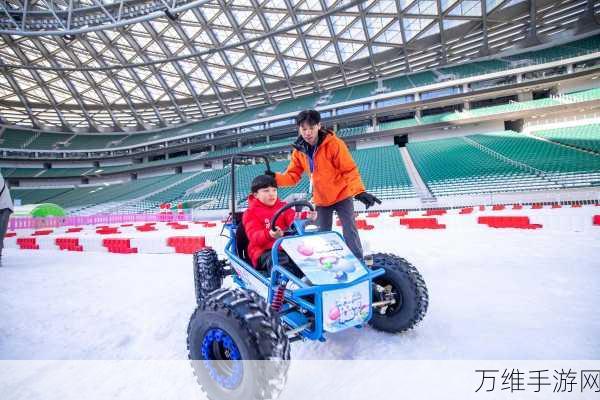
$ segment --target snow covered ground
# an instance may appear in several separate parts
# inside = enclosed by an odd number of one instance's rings
[[[600,240],[600,227],[591,226],[591,215],[600,213],[600,207],[586,207],[577,210],[565,209],[519,212],[532,216],[532,222],[546,224],[539,230],[493,229],[471,223],[473,217],[451,215],[439,219],[450,223],[447,230],[408,230],[391,219],[377,219],[376,229],[360,233],[369,250],[399,253],[418,267],[427,282],[431,301],[427,316],[415,330],[402,335],[388,335],[367,327],[330,335],[328,342],[297,342],[292,345],[292,360],[354,360],[341,363],[309,362],[293,365],[283,398],[295,398],[326,386],[306,387],[307,380],[314,382],[319,371],[348,371],[347,382],[356,382],[361,372],[380,364],[356,360],[396,360],[383,363],[385,371],[412,371],[416,380],[424,378],[416,372],[434,366],[450,372],[462,365],[469,371],[460,389],[472,394],[480,383],[473,371],[490,365],[483,362],[472,364],[461,360],[503,360],[494,367],[515,368],[513,360],[574,360],[560,365],[569,368],[578,360],[600,360]],[[5,249],[0,276],[0,361],[0,399],[131,398],[201,398],[186,360],[186,326],[195,305],[190,256],[177,254],[146,254],[74,253]],[[414,399],[425,393],[442,394],[453,389],[441,386],[436,389],[411,390]],[[368,392],[346,392],[339,386],[337,395]],[[399,360],[455,360],[440,362]]]

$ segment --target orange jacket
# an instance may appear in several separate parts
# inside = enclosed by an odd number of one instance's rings
[[[276,173],[276,181],[279,186],[294,186],[299,182],[304,172],[308,174],[311,180],[313,193],[313,201],[318,206],[329,206],[365,191],[358,169],[345,143],[335,135],[332,130],[319,132],[319,139],[313,154],[313,171],[311,172],[309,156],[309,145],[300,137],[293,145],[294,149],[292,153],[290,164],[284,173]]]

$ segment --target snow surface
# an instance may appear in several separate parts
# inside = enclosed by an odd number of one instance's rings
[[[360,231],[368,250],[391,252],[401,255],[418,267],[428,285],[430,304],[426,317],[417,328],[405,334],[393,335],[378,332],[368,327],[331,334],[327,342],[297,342],[292,345],[292,360],[600,360],[600,314],[597,309],[600,299],[600,227],[591,226],[591,215],[600,214],[599,207],[585,207],[577,210],[566,209],[520,211],[519,215],[530,214],[533,223],[542,223],[546,226],[540,230],[492,229],[472,223],[476,216],[447,215],[439,220],[450,225],[448,230],[407,230],[391,218],[370,219],[377,227],[371,231]],[[151,398],[161,392],[157,398],[201,398],[186,360],[186,327],[195,304],[190,255],[172,254],[142,254],[78,253],[5,249],[0,270],[0,360],[64,360],[60,361],[0,361],[0,399],[58,398]],[[310,363],[293,367],[283,398],[295,398],[321,369]],[[359,380],[356,369],[368,371],[370,363],[344,363],[342,367],[316,363],[323,368],[349,369],[348,382]],[[418,371],[430,364],[414,361],[404,371]],[[478,385],[478,377],[471,373],[467,389],[471,394]],[[457,364],[440,363],[442,369],[453,370]],[[486,212],[479,215],[507,215],[511,212]],[[400,370],[406,361],[396,361],[391,364]],[[96,391],[89,387],[99,383]],[[514,367],[509,361],[503,367]]]

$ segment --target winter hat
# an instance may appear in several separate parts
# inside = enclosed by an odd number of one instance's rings
[[[269,175],[260,175],[253,179],[253,180],[251,184],[251,192],[254,193],[258,192],[258,190],[265,188],[272,187],[277,188],[277,184],[275,178]]]

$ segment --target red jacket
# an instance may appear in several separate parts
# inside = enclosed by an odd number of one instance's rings
[[[246,234],[249,240],[248,253],[253,266],[257,267],[258,257],[267,250],[271,250],[275,240],[269,235],[268,231],[270,228],[270,221],[274,214],[287,203],[278,199],[273,206],[269,206],[261,202],[252,195],[248,196],[248,208],[243,215],[243,223]],[[295,210],[289,209],[280,216],[276,224],[284,231],[289,228],[295,218]]]

